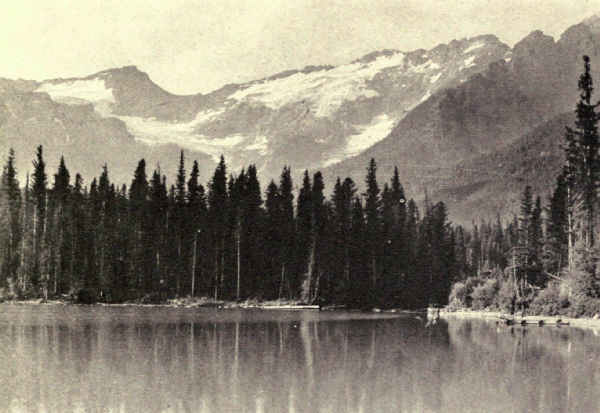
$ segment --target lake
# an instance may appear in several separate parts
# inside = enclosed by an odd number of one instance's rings
[[[409,315],[306,311],[193,309],[160,307],[28,305],[1,304],[0,309],[0,412],[455,412],[600,412],[600,338],[597,331],[553,326],[510,327],[483,320],[442,320],[426,328],[425,321]]]

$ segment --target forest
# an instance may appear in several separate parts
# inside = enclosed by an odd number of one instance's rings
[[[78,173],[72,181],[64,158],[50,180],[40,145],[24,186],[18,182],[13,150],[8,155],[3,170],[0,191],[0,226],[5,229],[0,235],[0,283],[4,298],[70,298],[76,301],[115,303],[129,301],[156,303],[175,297],[210,297],[218,300],[289,299],[304,303],[345,305],[351,308],[393,307],[422,308],[430,304],[446,304],[451,283],[464,266],[463,228],[454,228],[448,223],[445,203],[425,204],[422,216],[415,201],[406,199],[397,168],[391,179],[380,188],[375,160],[371,160],[366,172],[364,193],[358,193],[357,186],[350,178],[336,180],[332,195],[326,198],[322,174],[305,172],[299,190],[295,190],[290,168],[284,167],[278,182],[270,181],[263,195],[255,166],[251,165],[236,174],[229,174],[223,156],[206,188],[199,181],[198,163],[194,161],[188,175],[183,151],[174,183],[170,185],[158,166],[149,176],[144,159],[139,161],[129,187],[115,185],[110,180],[107,166],[87,187]]]

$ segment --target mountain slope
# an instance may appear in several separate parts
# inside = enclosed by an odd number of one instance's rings
[[[480,218],[494,219],[496,214],[503,216],[518,213],[521,195],[526,185],[531,185],[534,194],[540,195],[545,202],[553,190],[556,179],[564,163],[564,153],[563,149],[565,126],[572,126],[575,119],[573,112],[568,112],[559,115],[537,127],[501,150],[461,162],[449,169],[439,168],[433,172],[438,176],[423,183],[428,188],[432,200],[442,200],[448,204],[452,217],[456,222],[467,223]]]
[[[531,134],[562,142],[565,123],[564,113],[573,111],[578,98],[577,81],[582,69],[581,55],[587,54],[591,58],[593,71],[600,67],[600,19],[595,18],[569,28],[557,41],[539,31],[533,32],[517,44],[506,58],[490,64],[487,70],[473,76],[462,84],[440,91],[417,107],[396,125],[390,135],[357,156],[349,158],[323,171],[328,178],[349,175],[362,183],[365,167],[371,157],[377,159],[381,177],[391,176],[394,164],[400,168],[402,179],[409,192],[421,199],[427,190],[430,195],[442,185],[444,189],[436,197],[454,199],[453,218],[462,220],[461,211],[467,211],[470,216],[479,215],[488,216],[498,210],[514,212],[510,207],[494,205],[496,199],[515,201],[513,190],[521,191],[526,182],[541,190],[540,177],[548,178],[546,185],[553,184],[554,178],[550,172],[558,170],[563,159],[555,153],[538,166],[539,159],[529,153],[526,158],[537,168],[527,168],[520,164],[522,158],[515,152],[500,164],[494,162],[495,157],[514,150],[514,145],[532,141]],[[457,170],[460,165],[469,165],[469,161],[475,163],[467,168],[474,170],[477,180]],[[521,172],[520,180],[513,176],[513,169]],[[540,168],[548,173],[538,174]],[[481,209],[473,209],[477,204]]]
[[[391,50],[373,53],[346,65],[311,67],[285,72],[246,84],[228,85],[209,94],[180,96],[164,91],[134,66],[103,71],[84,78],[58,79],[17,85],[17,81],[2,80],[7,85],[0,94],[0,104],[10,108],[14,101],[44,101],[44,107],[36,108],[47,113],[34,121],[39,131],[44,130],[45,137],[28,130],[29,113],[12,114],[10,122],[0,124],[0,135],[4,138],[4,146],[16,146],[27,156],[37,144],[59,145],[68,157],[69,164],[82,165],[85,175],[96,174],[97,164],[91,172],[85,165],[97,155],[106,155],[109,166],[119,180],[127,182],[134,167],[133,154],[138,150],[140,156],[151,154],[172,158],[177,157],[177,147],[193,151],[209,171],[222,153],[226,156],[230,168],[236,170],[247,163],[256,163],[262,176],[268,178],[277,176],[285,164],[295,169],[321,168],[357,154],[383,139],[406,114],[440,90],[457,85],[486,68],[488,64],[504,57],[509,49],[494,36],[481,36],[438,46],[430,51],[420,50],[407,53]],[[57,126],[59,121],[68,124],[69,118],[78,125],[78,130]],[[119,154],[120,159],[114,160],[115,147],[126,146]],[[73,141],[75,133],[85,146]],[[16,142],[21,132],[24,142]],[[115,142],[112,153],[107,148]]]

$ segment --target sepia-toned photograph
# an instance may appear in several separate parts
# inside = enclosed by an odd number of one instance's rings
[[[600,65],[600,0],[5,0],[0,31],[0,413],[585,413],[600,412]]]

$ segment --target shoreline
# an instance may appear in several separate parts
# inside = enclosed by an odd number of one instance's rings
[[[17,299],[11,299],[0,301],[0,304],[27,305],[92,305],[103,306],[126,307],[158,307],[181,308],[217,308],[221,309],[236,308],[271,308],[284,307],[320,308],[317,306],[309,306],[299,301],[289,300],[272,300],[262,301],[251,299],[240,301],[216,300],[212,298],[202,297],[182,297],[154,303],[137,301],[130,301],[114,303],[105,302],[81,303],[66,298],[60,299],[55,298],[46,300],[42,298],[21,300]]]
[[[559,328],[568,327],[587,328],[595,330],[600,328],[600,319],[588,318],[577,318],[562,316],[556,316],[530,315],[518,318],[534,322],[542,320],[546,323],[544,326],[553,327],[558,327],[552,323],[554,323],[558,320],[560,320],[564,323],[570,323],[567,325],[562,323]],[[513,316],[507,313],[499,311],[473,310],[465,309],[450,311],[446,309],[440,309],[439,314],[441,318],[478,319],[493,321],[500,321],[501,318],[513,318]]]
[[[391,314],[399,316],[413,316],[417,315],[426,317],[428,309],[404,309],[400,308],[382,309],[376,307],[367,309],[354,308],[343,305],[308,305],[299,300],[290,300],[286,299],[261,301],[256,299],[249,299],[242,301],[215,300],[207,297],[181,298],[170,299],[165,302],[155,303],[147,303],[136,301],[117,303],[98,302],[89,304],[81,303],[67,299],[51,299],[45,300],[41,298],[20,300],[8,300],[0,301],[0,304],[20,305],[77,306],[129,307],[141,307],[187,308],[185,309],[197,308],[226,310],[231,309],[287,310],[292,311],[302,310],[331,312],[336,311]]]

